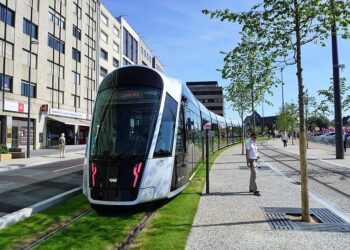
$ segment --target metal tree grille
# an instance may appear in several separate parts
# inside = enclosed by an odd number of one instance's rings
[[[301,215],[301,208],[272,207],[265,207],[261,209],[263,209],[266,214],[267,221],[269,225],[272,230],[300,230],[304,231],[325,232],[350,232],[350,224],[346,222],[338,216],[328,209],[324,208],[316,208],[310,209],[310,214],[316,217],[320,222],[315,224],[308,223],[288,220],[286,216],[287,214],[294,215]]]

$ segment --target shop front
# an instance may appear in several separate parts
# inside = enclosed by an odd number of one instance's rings
[[[46,115],[45,119],[46,127],[46,147],[54,147],[58,146],[58,140],[61,134],[64,133],[66,140],[66,145],[73,145],[86,144],[89,131],[89,127],[90,121],[86,119],[87,115],[82,113],[79,113],[68,111],[48,108],[44,114]]]

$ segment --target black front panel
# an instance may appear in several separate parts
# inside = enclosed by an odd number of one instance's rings
[[[90,180],[89,180],[91,191],[91,198],[95,200],[112,201],[134,201],[137,197],[140,183],[144,168],[145,161],[145,157],[135,157],[131,158],[111,159],[95,159],[90,162]]]

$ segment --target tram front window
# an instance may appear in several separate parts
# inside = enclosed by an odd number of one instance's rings
[[[105,90],[98,94],[94,114],[91,136],[91,155],[95,158],[112,158],[122,156],[127,156],[146,155],[148,151],[158,113],[161,92],[157,89],[148,89],[113,88]]]

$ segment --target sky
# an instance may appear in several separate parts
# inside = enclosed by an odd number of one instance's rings
[[[235,12],[247,11],[258,1],[248,0],[160,0],[102,0],[102,2],[115,17],[122,15],[159,59],[163,65],[165,74],[183,81],[217,81],[220,86],[226,87],[230,82],[221,78],[221,73],[216,70],[224,66],[224,56],[219,51],[229,52],[234,48],[240,40],[240,25],[213,19],[201,13],[203,9],[213,10],[218,9],[222,10],[227,8]],[[309,92],[311,96],[315,96],[317,100],[321,100],[316,91],[329,88],[332,75],[332,58],[330,41],[327,41],[327,47],[322,47],[318,44],[309,44],[302,47],[302,56],[303,78],[305,87]],[[284,92],[284,99],[286,103],[297,102],[298,96],[297,87],[296,66],[292,65],[283,70]],[[266,95],[266,99],[273,103],[273,106],[263,105],[264,113],[260,104],[256,111],[265,116],[275,116],[282,104],[281,86],[273,89],[273,96]],[[340,76],[349,79],[350,67],[350,41],[345,41],[338,38],[338,44],[339,64],[345,64],[345,69],[340,71]],[[225,116],[236,121],[240,121],[238,114],[232,110],[231,103],[225,101]],[[343,115],[349,115],[350,111],[343,111]],[[276,74],[281,79],[280,70]]]

